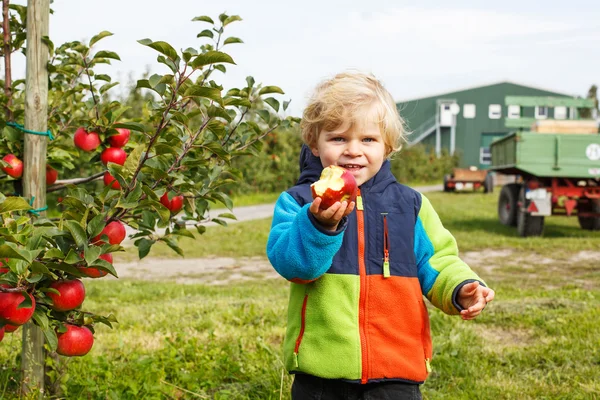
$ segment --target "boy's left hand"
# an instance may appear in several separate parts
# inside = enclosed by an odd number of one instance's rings
[[[493,300],[495,296],[495,292],[491,289],[481,285],[478,281],[465,284],[458,292],[457,300],[459,304],[463,309],[460,313],[462,320],[470,320],[475,318],[480,314],[487,304]]]

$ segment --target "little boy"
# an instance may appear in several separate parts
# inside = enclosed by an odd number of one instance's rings
[[[428,315],[423,296],[447,314],[460,314],[463,319],[475,319],[495,294],[459,257],[455,239],[443,226],[427,198],[416,191],[398,183],[390,171],[389,157],[399,150],[404,139],[403,122],[389,93],[373,75],[352,72],[340,74],[318,86],[304,112],[301,127],[305,146],[302,153],[301,174],[298,184],[282,194],[277,201],[266,253],[277,272],[291,282],[286,336],[284,342],[284,359],[287,370],[295,375],[292,391],[292,399],[412,399],[421,397],[419,387],[429,374],[432,349]],[[325,210],[320,209],[321,198],[312,199],[310,184],[318,180],[323,167],[338,165],[352,172],[359,187],[356,203],[338,202]]]

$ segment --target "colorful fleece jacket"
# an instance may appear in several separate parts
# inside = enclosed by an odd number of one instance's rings
[[[328,379],[341,379],[363,383],[390,380],[423,383],[428,375],[432,349],[428,313],[422,296],[448,314],[457,314],[461,308],[456,301],[457,292],[462,285],[480,279],[459,257],[455,239],[443,226],[427,198],[414,190],[396,182],[387,160],[376,175],[361,186],[356,209],[342,221],[336,233],[323,229],[308,210],[311,201],[310,184],[319,178],[322,167],[319,159],[304,150],[301,176],[298,184],[280,196],[276,205],[266,253],[277,272],[291,282],[286,336],[284,342],[284,362],[289,373],[304,373]]]

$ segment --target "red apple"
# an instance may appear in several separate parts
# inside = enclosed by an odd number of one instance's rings
[[[6,333],[11,333],[15,331],[20,327],[18,326],[8,324],[7,323],[4,327]]]
[[[323,169],[319,180],[311,185],[312,196],[314,200],[319,196],[322,200],[320,207],[322,209],[327,209],[337,202],[347,201],[349,203],[356,200],[357,192],[357,186],[356,181],[352,173],[341,167],[332,165]]]
[[[116,129],[119,133],[115,135],[110,136],[108,139],[109,144],[113,147],[120,148],[124,147],[125,145],[128,141],[130,137],[130,130],[128,129],[120,128],[116,128]]]
[[[126,231],[124,225],[119,221],[114,221],[106,225],[99,235],[92,239],[92,243],[97,244],[101,244],[105,243],[101,240],[103,235],[107,235],[109,239],[109,244],[119,244],[125,239],[126,235]]]
[[[119,148],[109,147],[104,150],[101,154],[101,160],[104,165],[108,165],[108,162],[112,162],[120,165],[124,165],[127,157],[126,153],[123,149]]]
[[[58,177],[58,171],[51,167],[52,166],[47,165],[46,168],[46,181],[47,185],[51,185],[55,183]]]
[[[5,327],[0,327],[0,343],[3,339],[5,334]]]
[[[49,291],[47,294],[52,300],[53,304],[52,308],[57,311],[69,311],[78,307],[83,303],[85,296],[85,288],[83,284],[80,280],[75,279],[73,280],[57,281],[52,283],[49,287],[56,290],[60,293],[58,294]]]
[[[98,278],[106,276],[109,272],[93,267],[85,267],[81,266],[76,268],[80,271],[88,277],[93,278]],[[108,253],[109,254],[103,254],[98,257],[112,264],[113,262],[113,258],[112,254]]]
[[[17,308],[25,299],[25,298],[22,292],[0,292],[0,324],[9,324],[19,326],[24,324],[30,319],[34,312],[35,308],[35,300],[31,294],[27,293],[31,300],[32,304],[30,307]],[[10,287],[9,285],[3,285],[3,287]]]
[[[117,190],[121,189],[121,187],[118,181],[107,171],[108,172],[105,172],[103,180],[104,180],[104,185],[106,186],[111,185],[111,188]]]
[[[58,340],[57,353],[64,356],[82,356],[87,354],[91,349],[94,341],[92,332],[85,326],[80,326],[68,324],[64,324],[67,330],[66,332],[57,334]]]
[[[87,132],[84,128],[80,127],[76,131],[74,135],[74,142],[75,146],[85,151],[92,151],[96,149],[101,143],[99,136],[96,132]]]
[[[10,165],[6,167],[2,167],[2,170],[8,175],[16,179],[21,178],[23,173],[23,162],[19,159],[13,154],[9,154],[5,156],[2,159]]]
[[[167,192],[165,192],[165,194],[160,198],[160,202],[167,208],[171,211],[172,214],[177,214],[183,207],[183,203],[184,197],[182,196],[173,196],[171,200],[169,200]]]

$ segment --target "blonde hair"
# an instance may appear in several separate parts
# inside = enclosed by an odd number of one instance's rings
[[[404,142],[406,133],[404,120],[400,116],[395,103],[391,95],[373,75],[359,72],[345,72],[336,75],[332,78],[324,81],[317,86],[314,93],[304,111],[301,123],[302,137],[305,143],[311,148],[316,148],[319,135],[322,130],[332,131],[349,122],[351,127],[363,123],[370,111],[375,107],[377,122],[379,124],[386,149],[386,157],[389,157],[400,150]]]

